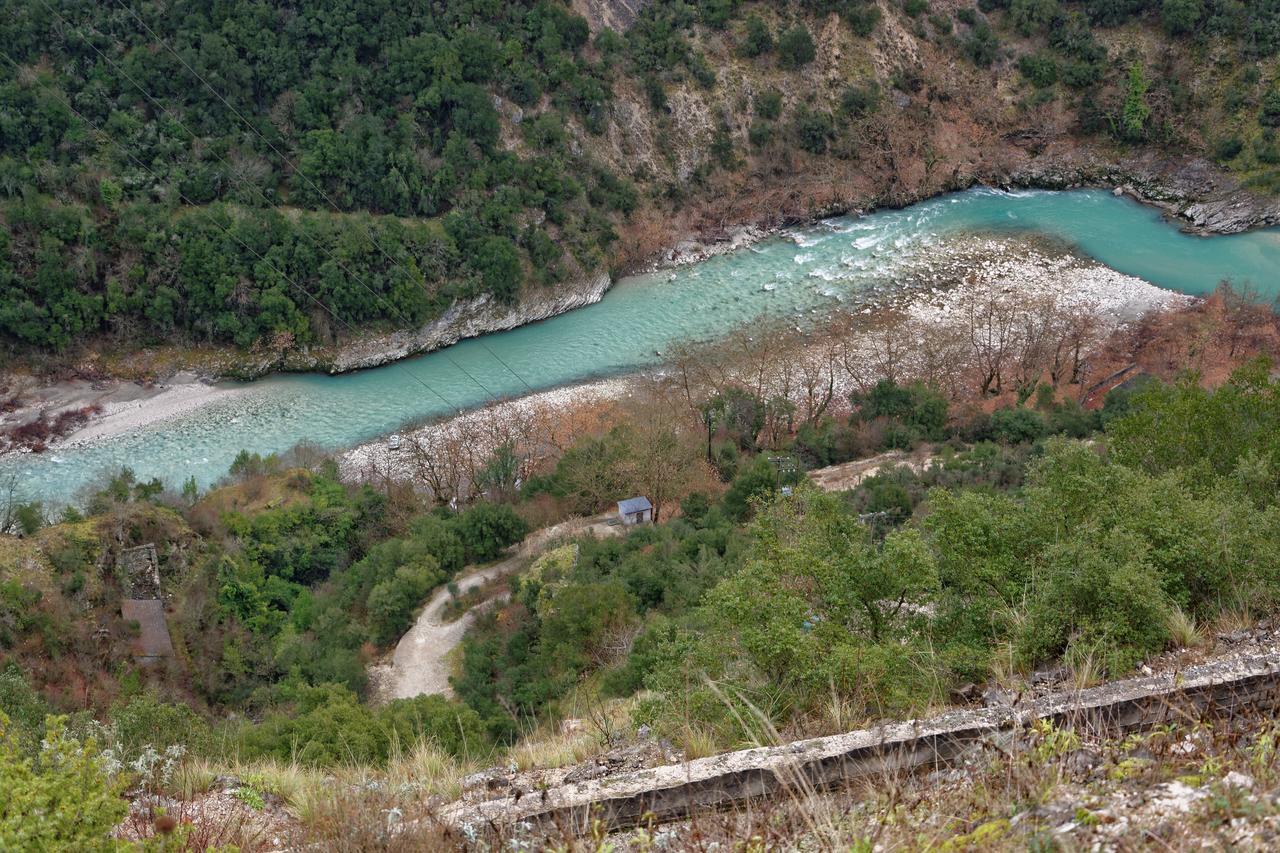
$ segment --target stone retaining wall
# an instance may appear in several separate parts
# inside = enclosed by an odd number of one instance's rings
[[[1113,682],[1090,689],[1053,695],[1004,707],[952,711],[926,720],[891,723],[879,727],[772,747],[744,750],[673,765],[571,784],[543,792],[476,803],[454,803],[438,815],[447,824],[476,830],[524,821],[554,823],[562,831],[583,832],[597,820],[612,831],[648,821],[667,821],[789,791],[835,787],[851,780],[891,771],[942,767],[980,744],[1007,742],[1040,718],[1086,731],[1112,733],[1210,713],[1228,715],[1244,709],[1266,712],[1276,707],[1280,691],[1280,653],[1218,660],[1175,673]]]

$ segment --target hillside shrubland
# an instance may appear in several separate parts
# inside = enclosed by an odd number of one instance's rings
[[[1112,392],[1102,410],[1087,412],[1045,387],[1023,403],[986,412],[954,407],[926,387],[884,381],[852,397],[850,415],[823,414],[810,432],[770,437],[748,391],[708,400],[705,437],[722,486],[708,490],[698,478],[670,481],[668,520],[613,539],[584,538],[548,553],[510,581],[511,601],[484,612],[466,638],[453,683],[457,699],[433,696],[369,705],[366,667],[407,629],[419,604],[469,563],[491,559],[528,529],[520,513],[601,509],[606,492],[585,488],[574,448],[502,500],[451,512],[406,490],[345,484],[327,461],[241,456],[226,483],[206,494],[176,493],[121,473],[77,509],[46,525],[38,506],[26,536],[0,538],[0,701],[12,761],[40,760],[33,750],[57,726],[127,767],[154,751],[173,747],[187,761],[307,768],[390,767],[427,749],[433,766],[474,766],[570,712],[625,697],[628,725],[648,724],[691,756],[771,737],[822,733],[944,705],[974,684],[1007,682],[1042,668],[1064,666],[1083,682],[1121,674],[1223,619],[1236,622],[1270,613],[1280,586],[1276,481],[1280,385],[1257,360],[1211,390],[1189,375],[1170,383],[1150,378]],[[118,549],[150,541],[161,543],[161,575],[178,659],[159,669],[136,669],[126,651],[131,628],[119,619]],[[910,454],[924,464],[883,464],[847,493],[819,493],[802,475],[806,467],[885,452]],[[600,453],[595,436],[578,441],[602,481],[616,484],[669,447],[612,433],[626,453]]]

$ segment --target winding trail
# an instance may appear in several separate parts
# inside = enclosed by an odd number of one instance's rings
[[[451,596],[448,587],[441,587],[432,596],[419,615],[414,625],[400,640],[388,660],[370,668],[370,678],[374,685],[374,693],[384,701],[427,694],[451,696],[449,655],[461,642],[468,628],[483,610],[505,597],[503,593],[478,604],[454,621],[448,622],[441,620]],[[505,560],[461,574],[454,579],[460,596],[489,582],[509,575],[525,567],[538,555],[561,540],[592,532],[599,536],[618,535],[619,529],[609,522],[609,515],[585,518],[577,518],[531,533]]]
[[[453,622],[442,621],[443,613],[452,596],[447,587],[441,587],[432,596],[419,614],[413,627],[400,639],[391,655],[383,662],[369,668],[375,694],[383,701],[429,694],[452,696],[449,655],[461,642],[468,629],[483,611],[506,596],[505,591],[477,604]],[[502,561],[465,572],[454,579],[460,596],[485,584],[520,571],[551,546],[567,539],[591,532],[598,536],[615,536],[621,532],[608,513],[592,517],[572,519],[532,533]],[[808,472],[808,477],[824,491],[840,491],[853,488],[862,480],[887,466],[902,464],[922,471],[930,457],[919,453],[889,452],[881,455]]]

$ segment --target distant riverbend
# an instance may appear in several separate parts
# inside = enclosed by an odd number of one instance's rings
[[[68,502],[110,472],[128,465],[141,478],[158,477],[173,488],[192,475],[204,487],[222,476],[240,449],[279,453],[304,441],[328,449],[351,447],[414,422],[482,405],[494,400],[657,365],[675,342],[713,339],[757,318],[794,318],[797,324],[885,299],[928,254],[981,238],[1011,239],[1035,236],[1059,242],[1116,270],[1168,289],[1194,295],[1208,293],[1223,279],[1252,287],[1268,299],[1280,294],[1280,231],[1271,229],[1211,238],[1184,233],[1156,210],[1101,190],[1006,192],[976,189],[942,196],[902,209],[828,220],[775,235],[753,245],[694,264],[628,277],[615,284],[598,303],[529,325],[464,341],[445,349],[376,368],[341,375],[281,374],[248,383],[222,383],[197,396],[179,389],[147,400],[133,402],[45,453],[0,458],[0,477],[16,472],[20,497],[55,504]]]

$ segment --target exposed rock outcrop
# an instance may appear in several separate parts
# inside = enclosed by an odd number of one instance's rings
[[[571,7],[587,21],[592,33],[597,33],[603,29],[609,28],[620,32],[630,27],[642,10],[649,4],[649,0],[572,0]]]
[[[1280,224],[1280,199],[1261,196],[1243,187],[1240,182],[1202,158],[1188,157],[1165,159],[1150,153],[1117,161],[1106,160],[1083,148],[1034,159],[1010,172],[1006,181],[1012,185],[1046,188],[1066,188],[1082,186],[1113,187],[1141,201],[1154,205],[1183,220],[1186,229],[1202,233],[1229,234]]]

